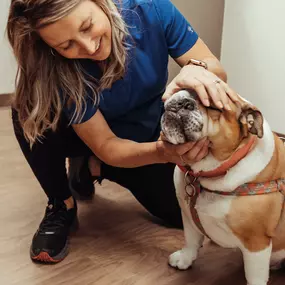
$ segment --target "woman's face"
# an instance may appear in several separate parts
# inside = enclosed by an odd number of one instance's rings
[[[43,28],[39,29],[39,33],[42,38],[49,46],[53,48],[64,57],[73,59],[84,58],[100,61],[107,59],[111,52],[111,48],[112,44],[111,39],[111,25],[109,19],[99,6],[90,0],[85,0],[80,3],[71,13],[58,21]]]

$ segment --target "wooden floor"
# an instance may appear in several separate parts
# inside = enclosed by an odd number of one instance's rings
[[[105,181],[102,187],[96,186],[97,195],[92,203],[79,203],[80,230],[72,237],[70,254],[64,261],[56,265],[46,266],[33,264],[29,258],[29,248],[32,237],[42,217],[45,206],[46,200],[44,195],[21,154],[12,132],[9,109],[0,109],[0,116],[0,271],[0,285],[48,285],[55,284],[87,285],[91,284],[104,285],[114,284],[127,285],[187,285],[191,284],[200,285],[245,285],[241,254],[237,251],[226,250],[213,245],[207,242],[192,270],[180,272],[168,267],[167,262],[168,255],[183,245],[183,231],[166,228],[151,221],[150,217],[125,189]],[[271,275],[271,285],[280,285],[285,283],[285,272],[279,272]]]

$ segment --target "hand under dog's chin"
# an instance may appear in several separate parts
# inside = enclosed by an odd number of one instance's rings
[[[174,129],[173,133],[169,132],[166,134],[163,132],[162,131],[163,135],[167,141],[171,143],[176,145],[179,144],[183,144],[189,142],[194,142],[198,141],[203,138],[203,136],[202,132],[195,132],[191,133],[186,136],[185,133],[183,136],[182,134],[178,135]]]

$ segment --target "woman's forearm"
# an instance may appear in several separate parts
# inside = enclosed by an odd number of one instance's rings
[[[130,168],[157,163],[163,163],[167,162],[162,153],[160,152],[156,142],[144,143],[139,143],[128,140],[121,139],[116,137],[108,139],[98,152],[100,155],[96,154],[99,158],[107,164],[113,166],[117,167]]]
[[[72,126],[77,134],[99,159],[109,165],[117,167],[131,168],[146,165],[158,163],[165,163],[170,161],[176,163],[176,146],[173,146],[161,141],[146,143],[139,143],[117,137],[111,130],[105,120],[100,111],[98,110],[92,118],[81,124],[76,124]]]

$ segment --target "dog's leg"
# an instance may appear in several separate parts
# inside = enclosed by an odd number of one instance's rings
[[[198,230],[194,225],[190,211],[189,205],[185,200],[185,186],[184,173],[176,166],[174,173],[174,180],[176,191],[177,198],[180,206],[182,215],[184,232],[185,240],[185,247],[180,250],[175,252],[169,256],[169,264],[173,267],[177,268],[181,270],[185,270],[190,267],[197,256],[199,248],[200,248],[203,242],[204,237]]]
[[[242,249],[244,262],[245,273],[248,285],[266,285],[268,281],[269,277],[270,257],[271,257],[272,247],[272,242],[268,247],[261,251],[257,252],[250,252],[250,251],[246,249]]]
[[[169,264],[173,267],[177,268],[181,270],[185,270],[189,268],[192,264],[195,259],[197,258],[198,252],[203,242],[204,236],[194,227],[192,219],[192,218],[188,216],[191,215],[189,210],[189,214],[184,213],[182,209],[182,214],[184,230],[185,242],[185,247],[180,250],[177,251],[170,255],[169,260]]]

